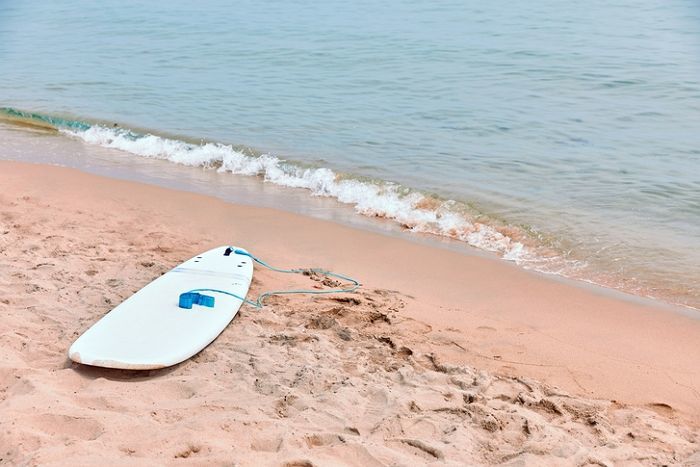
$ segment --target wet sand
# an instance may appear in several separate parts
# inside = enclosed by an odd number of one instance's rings
[[[587,463],[700,463],[698,440],[700,420],[700,319],[667,306],[524,271],[508,263],[479,255],[470,255],[266,208],[236,206],[213,198],[42,165],[0,162],[0,447],[0,462],[33,464],[140,463],[144,464],[182,462],[253,465],[379,465],[529,463],[563,465]],[[356,295],[274,298],[260,311],[245,307],[221,336],[198,356],[173,368],[151,372],[129,372],[86,367],[69,362],[65,353],[74,339],[119,302],[175,265],[208,248],[235,242],[275,265],[325,267],[359,278],[364,286]],[[328,287],[316,277],[293,279],[257,269],[251,293],[299,285]]]

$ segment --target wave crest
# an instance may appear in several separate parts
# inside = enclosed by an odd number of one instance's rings
[[[440,200],[391,182],[374,182],[342,177],[329,168],[304,168],[268,154],[257,156],[246,155],[230,145],[215,143],[194,144],[150,134],[142,135],[123,129],[94,125],[87,128],[62,128],[58,130],[91,144],[124,151],[140,156],[161,159],[189,166],[218,167],[219,171],[240,175],[261,177],[264,181],[287,187],[307,189],[314,195],[334,198],[342,203],[353,205],[358,213],[368,216],[386,218],[397,222],[411,231],[439,235],[459,240],[478,248],[498,253],[506,260],[520,262],[529,258],[528,250],[524,245],[490,225],[470,219],[467,214],[460,212],[454,200]]]

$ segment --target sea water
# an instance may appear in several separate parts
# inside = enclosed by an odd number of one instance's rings
[[[583,3],[536,0],[530,2],[414,1],[245,1],[155,2],[78,0],[70,2],[0,2],[0,103],[6,120],[29,120],[57,127],[69,139],[196,168],[207,167],[233,178],[252,177],[268,183],[304,189],[308,194],[337,199],[364,215],[385,217],[411,230],[456,239],[540,271],[556,273],[700,307],[700,6],[692,0],[591,1]]]

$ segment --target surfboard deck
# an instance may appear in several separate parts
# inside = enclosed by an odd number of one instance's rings
[[[153,281],[128,298],[104,316],[77,339],[69,349],[69,358],[78,363],[109,368],[145,370],[163,368],[177,364],[195,355],[216,339],[236,315],[243,301],[234,297],[218,293],[202,292],[215,298],[214,307],[195,305],[190,309],[179,308],[179,297],[182,293],[201,288],[225,290],[243,297],[247,294],[253,276],[253,260],[245,255],[225,254],[228,247],[224,246],[203,253],[186,261]]]

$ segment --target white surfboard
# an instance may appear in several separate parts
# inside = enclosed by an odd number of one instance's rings
[[[69,358],[75,362],[102,367],[124,369],[158,369],[179,363],[195,355],[213,341],[229,324],[240,308],[242,301],[229,295],[211,292],[200,292],[208,297],[214,297],[213,307],[195,304],[189,309],[180,307],[180,295],[193,289],[216,289],[231,292],[241,297],[246,297],[253,274],[253,262],[250,257],[234,253],[237,247],[219,247],[192,258],[158,278],[127,299],[103,317],[76,340],[69,350]]]

